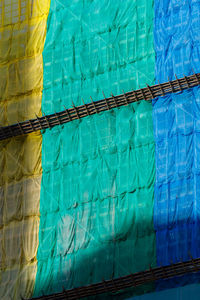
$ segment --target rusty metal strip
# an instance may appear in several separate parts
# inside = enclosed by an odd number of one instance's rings
[[[91,100],[92,102],[78,106],[73,106],[73,108],[66,109],[63,111],[33,119],[3,127],[0,127],[0,140],[5,140],[5,139],[30,133],[36,131],[49,128],[79,119],[118,107],[130,104],[139,101],[144,100],[148,101],[159,96],[164,96],[170,93],[178,92],[200,85],[200,73],[195,74],[178,79],[175,74],[176,79],[175,80],[157,84],[152,86],[148,86],[144,88],[133,91],[115,96],[112,93],[110,98],[106,98],[104,94],[104,99],[96,101]]]
[[[195,259],[191,258],[191,260],[183,262],[183,261],[166,266],[157,267],[155,268],[151,268],[148,270],[132,274],[118,278],[104,281],[98,283],[85,286],[68,290],[63,290],[62,292],[52,295],[45,295],[35,298],[31,299],[40,300],[44,299],[49,300],[54,300],[52,299],[59,300],[68,299],[70,300],[79,299],[105,293],[114,293],[118,292],[127,288],[136,287],[150,282],[154,282],[157,280],[171,278],[184,275],[190,273],[195,273],[200,271],[200,258]]]

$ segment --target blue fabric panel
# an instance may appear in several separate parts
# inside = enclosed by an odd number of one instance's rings
[[[155,7],[154,36],[154,44],[156,55],[156,80],[163,82],[169,79],[175,78],[175,73],[179,77],[183,77],[183,74],[188,75],[192,73],[193,69],[199,73],[200,69],[200,0],[183,0],[179,1],[175,0],[155,0],[154,9]]]
[[[154,218],[154,224],[157,234],[157,262],[159,265],[164,264],[168,264],[172,261],[176,261],[189,259],[190,254],[194,257],[200,256],[200,183],[200,90],[198,86],[194,88],[180,93],[165,96],[155,100],[153,104],[153,110],[156,147],[156,176],[155,191]]]
[[[156,146],[155,159],[156,157],[156,176],[155,191],[154,214],[154,224],[156,232],[157,254],[157,265],[167,265],[171,262],[190,259],[190,256],[196,257],[200,256],[200,181],[200,92],[198,87],[193,89],[156,99],[153,103],[154,134]],[[156,56],[156,81],[163,82],[175,78],[175,73],[179,77],[190,74],[194,71],[199,73],[200,67],[200,0],[184,0],[180,1],[170,0],[155,0],[155,9],[154,40]],[[186,275],[180,279],[168,280],[162,280],[157,283],[157,290],[172,287],[190,282],[198,281],[199,275]]]
[[[181,287],[167,290],[155,293],[152,293],[132,298],[129,298],[129,300],[161,300],[159,299],[166,300],[199,300],[200,296],[200,285],[198,284],[191,284],[193,285],[188,285],[184,287]]]
[[[154,216],[154,224],[156,232],[157,254],[157,265],[167,265],[173,262],[190,259],[190,256],[195,257],[200,257],[200,158],[200,88],[196,87],[181,93],[173,94],[154,100],[153,105],[153,111],[154,131],[156,146],[156,174],[155,193]],[[182,279],[161,281],[157,283],[157,288],[162,289],[170,286],[172,287],[184,284],[191,280],[194,281],[198,280],[200,274],[183,276]]]

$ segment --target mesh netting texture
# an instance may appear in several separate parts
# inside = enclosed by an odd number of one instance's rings
[[[43,133],[42,160],[43,175],[41,188],[39,245],[37,257],[38,261],[38,269],[34,295],[48,294],[61,291],[62,287],[69,288],[84,285],[141,270],[155,265],[155,235],[153,227],[153,196],[155,171],[152,108],[150,103],[142,102],[130,106],[103,113],[47,130]],[[75,105],[81,104],[81,97],[87,103],[91,97],[96,100],[102,99],[102,88],[106,96],[111,92],[118,94],[123,90],[128,91],[146,83],[151,84],[154,80],[153,15],[153,1],[128,1],[124,3],[111,1],[76,1],[69,5],[59,1],[51,1],[47,37],[44,50],[44,87],[42,103],[42,110],[46,114],[63,109],[63,105],[69,107],[73,101]],[[153,285],[143,286],[143,291],[152,290]]]
[[[1,285],[0,290],[0,298],[5,300],[12,299],[20,299],[20,296],[27,297],[32,296],[37,268],[36,259],[38,244],[39,218],[39,209],[41,178],[41,148],[42,138],[40,134],[36,133],[25,137],[14,138],[0,142],[0,168],[1,172],[0,181],[0,278]],[[49,1],[45,1],[1,0],[0,5],[0,101],[0,126],[6,125],[25,120],[31,117],[35,117],[35,113],[40,114],[41,108],[41,101],[43,81],[43,72],[42,53],[46,31],[46,21],[49,8]]]

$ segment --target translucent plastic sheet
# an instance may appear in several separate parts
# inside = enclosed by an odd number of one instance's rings
[[[153,102],[154,133],[156,145],[156,177],[155,192],[154,225],[156,230],[157,250],[157,265],[168,264],[172,261],[176,262],[182,259],[190,259],[191,256],[195,257],[199,257],[200,253],[200,240],[199,236],[200,224],[199,208],[200,190],[199,186],[200,174],[200,162],[199,158],[200,142],[199,120],[200,114],[200,90],[198,87],[184,92],[161,97]],[[199,18],[200,14],[200,1],[169,1],[155,1],[155,24],[154,28],[156,56],[156,80],[166,81],[168,77],[171,79],[175,77],[175,73],[179,76],[187,75],[191,74],[192,68],[197,72],[199,71],[200,53],[199,54],[200,44],[199,36],[200,28]],[[160,281],[157,285],[158,289],[185,284],[191,281],[198,281],[199,275],[186,276],[175,280]]]
[[[36,258],[38,243],[39,219],[39,207],[41,176],[41,134],[32,134],[25,137],[13,138],[0,143],[0,222],[0,298],[5,300],[12,299],[21,299],[20,297],[30,297],[33,290],[37,268],[36,262]],[[10,124],[30,118],[35,117],[35,113],[39,114],[41,110],[41,101],[43,78],[42,53],[46,31],[46,22],[49,6],[49,1],[8,0],[0,1],[0,126]]]
[[[40,226],[38,255],[38,268],[34,295],[49,294],[68,288],[79,286],[149,268],[149,265],[155,266],[155,235],[153,227],[153,200],[155,171],[152,108],[150,103],[143,102],[93,116],[61,126],[56,127],[43,133],[42,160],[43,172],[40,205]],[[96,100],[102,98],[102,89],[108,96],[110,92],[117,93],[129,90],[133,87],[154,82],[154,56],[152,31],[153,15],[153,1],[138,1],[75,1],[69,4],[59,1],[51,1],[47,37],[44,52],[44,87],[42,107],[45,113],[53,112],[70,106],[72,99],[76,105],[81,103],[81,96],[87,103],[90,95]],[[153,285],[143,287],[143,292],[153,290]]]

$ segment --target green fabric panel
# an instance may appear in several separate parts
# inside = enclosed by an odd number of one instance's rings
[[[71,106],[73,100],[76,105],[82,104],[82,97],[85,102],[90,102],[90,95],[96,100],[102,99],[102,89],[107,97],[112,92],[117,94],[121,93],[123,89],[128,91],[145,85],[145,83],[154,84],[155,56],[155,52],[153,46],[153,17],[154,15],[153,0],[129,0],[123,1],[117,0],[77,0],[71,1],[55,0],[51,0],[51,4],[50,9],[45,47],[43,54],[44,60],[44,88],[42,106],[44,112],[47,113],[63,110],[63,104],[67,107]]]
[[[49,294],[60,291],[64,288],[70,288],[84,285],[146,269],[156,264],[155,249],[155,234],[153,226],[153,211],[155,170],[152,113],[152,105],[145,101],[96,115],[47,130],[43,134],[42,157],[43,176],[41,188],[39,246],[37,257],[38,269],[34,295]],[[44,74],[43,111],[47,113],[62,109],[62,104],[69,108],[72,98],[75,104],[80,104],[82,95],[86,101],[90,95],[96,100],[102,98],[101,91],[117,93],[135,88],[140,84],[154,83],[153,18],[153,1],[146,0],[134,1],[76,1],[65,5],[58,1],[52,0],[48,24],[47,38],[43,55],[44,59]],[[142,288],[143,292],[153,290],[152,284]],[[119,300],[119,294],[115,296]]]

